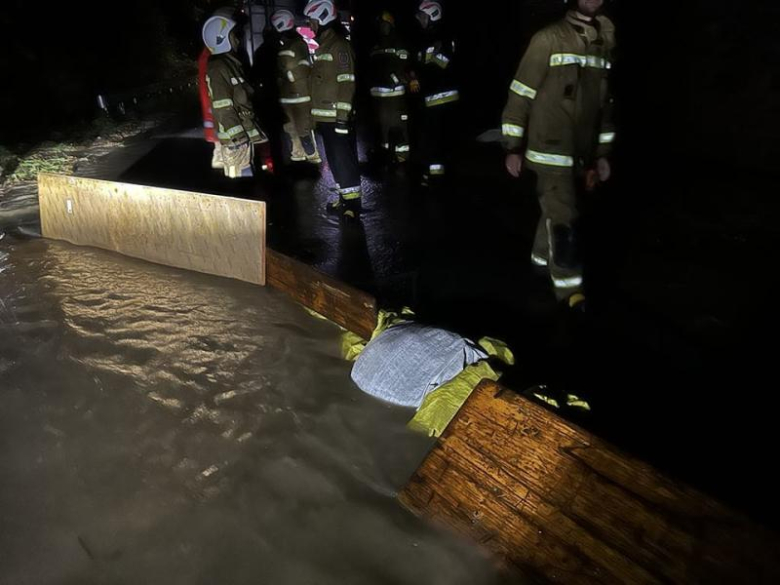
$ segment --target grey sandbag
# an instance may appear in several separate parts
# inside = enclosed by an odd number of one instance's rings
[[[465,367],[487,358],[487,354],[470,341],[454,333],[439,329],[414,323],[403,323],[388,329],[368,344],[357,360],[352,371],[352,379],[363,392],[397,405],[419,408],[427,395],[441,385],[449,381],[462,372]]]

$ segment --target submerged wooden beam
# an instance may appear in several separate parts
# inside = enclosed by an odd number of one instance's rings
[[[322,315],[342,327],[359,335],[365,339],[369,339],[376,326],[378,309],[376,299],[372,296],[330,277],[303,263],[270,249],[267,255],[267,273],[269,285],[282,291],[298,302]]]
[[[474,392],[421,467],[398,497],[403,505],[418,515],[431,518],[476,540],[498,556],[509,570],[537,578],[541,582],[578,583],[780,583],[780,539],[696,490],[669,479],[655,469],[570,424],[545,409],[492,382],[483,382]]]
[[[154,187],[41,173],[38,180],[42,231],[44,237],[63,240],[79,245],[91,246],[166,265],[265,285],[266,203]]]

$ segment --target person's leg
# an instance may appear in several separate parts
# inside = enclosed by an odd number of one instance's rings
[[[306,154],[304,151],[300,136],[299,121],[300,113],[299,115],[300,104],[283,104],[282,106],[286,121],[283,127],[284,133],[290,144],[290,150],[288,154],[291,161],[298,162],[306,160]]]
[[[534,240],[531,258],[532,264],[539,267],[547,267],[549,264],[549,242],[547,228],[547,219],[543,211],[538,223]]]
[[[343,135],[335,132],[335,124],[324,123],[319,125],[320,131],[322,135],[328,163],[334,178],[338,185],[339,198],[341,206],[346,211],[359,212],[362,194],[361,185],[361,178],[357,153],[353,139],[350,135]]]
[[[392,98],[387,98],[373,97],[375,107],[374,109],[377,116],[379,135],[378,137],[379,145],[378,145],[385,156],[389,154],[390,144],[390,132],[392,124],[392,114],[390,102]]]
[[[216,142],[212,144],[214,148],[212,158],[212,169],[224,169],[224,160],[223,155],[222,146],[220,142]]]
[[[547,261],[556,296],[560,300],[566,299],[577,293],[581,293],[583,282],[581,265],[576,234],[576,224],[578,217],[575,180],[573,172],[542,172],[537,173],[538,177],[537,190],[542,211],[541,221],[545,224],[539,226],[535,243],[534,255]],[[546,258],[542,242],[543,235],[547,238]]]
[[[335,173],[333,170],[333,161],[337,158],[336,149],[334,141],[336,135],[335,130],[335,125],[331,123],[318,123],[316,126],[316,132],[321,138],[324,149],[325,159],[335,180],[337,181]]]
[[[299,140],[304,154],[305,160],[315,163],[322,162],[318,150],[314,130],[314,126],[311,115],[311,103],[297,104],[294,113],[294,118],[297,134]]]
[[[399,162],[405,162],[409,159],[410,153],[408,122],[408,112],[406,106],[406,96],[399,96],[392,99],[391,127],[389,132],[390,142],[392,145],[395,161]]]
[[[424,109],[422,113],[423,117],[422,124],[422,133],[420,137],[420,158],[423,168],[423,184],[439,181],[446,174],[446,167],[443,154],[444,111],[445,106],[437,106]]]
[[[224,168],[225,175],[230,178],[252,177],[254,174],[252,166],[253,162],[253,145],[249,142],[234,146],[223,146],[222,150],[225,167]]]

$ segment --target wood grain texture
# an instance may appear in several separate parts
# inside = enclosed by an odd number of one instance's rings
[[[63,240],[79,245],[93,246],[161,264],[240,280],[261,285],[265,285],[265,268],[266,214],[265,203],[154,187],[48,174],[41,174],[38,181],[42,230],[44,237]]]
[[[378,310],[376,299],[370,295],[356,289],[318,271],[308,265],[269,249],[267,256],[268,285],[283,291],[298,302],[315,311],[348,330],[353,332],[368,340],[376,327]]]
[[[403,505],[418,515],[432,518],[481,543],[520,574],[535,576],[539,582],[580,583],[780,583],[779,536],[759,527],[700,492],[668,478],[645,463],[627,455],[524,398],[492,382],[482,382],[399,497]]]

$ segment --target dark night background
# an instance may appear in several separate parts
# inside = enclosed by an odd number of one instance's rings
[[[653,265],[659,285],[632,300],[644,310],[646,322],[666,324],[677,333],[673,341],[658,340],[670,355],[659,367],[607,354],[589,365],[592,380],[598,378],[597,370],[626,373],[597,410],[597,423],[609,439],[744,509],[760,521],[779,524],[772,478],[777,408],[780,404],[777,379],[778,283],[777,262],[780,210],[778,187],[778,98],[780,94],[779,3],[667,2],[615,0],[606,6],[617,27],[619,48],[614,75],[619,127],[614,184],[600,205],[597,250],[615,266],[630,267],[639,256],[677,259],[674,263]],[[87,122],[96,115],[96,95],[118,92],[191,72],[200,47],[200,25],[206,14],[224,3],[195,0],[57,3],[43,4],[6,0],[0,10],[0,25],[10,36],[0,56],[0,144],[9,148],[50,138],[53,131]],[[485,130],[498,127],[508,85],[531,34],[565,12],[562,0],[497,0],[473,3],[450,0],[442,2],[458,48],[463,98],[461,126],[465,144]],[[416,1],[378,2],[354,0],[351,7],[356,18],[355,43],[360,54],[370,46],[375,14],[386,7],[405,15],[409,27]],[[637,416],[645,419],[640,437],[635,430]],[[662,284],[666,282],[682,283],[679,290]],[[600,281],[610,287],[609,275]]]
[[[663,3],[609,0],[607,10],[618,25],[621,61],[617,83],[622,106],[622,137],[641,140],[656,169],[666,155],[738,161],[743,164],[771,169],[777,152],[773,105],[777,97],[780,56],[776,33],[780,7],[774,2],[749,7],[719,0],[709,2]],[[200,46],[199,25],[210,10],[231,3],[205,0],[135,0],[121,4],[89,0],[75,4],[60,2],[39,3],[7,0],[0,9],[0,24],[9,34],[0,57],[0,69],[3,73],[1,143],[44,137],[53,126],[94,115],[97,93],[112,93],[149,84],[186,70],[186,59],[194,59]],[[464,90],[473,105],[467,123],[478,129],[496,125],[505,96],[507,83],[532,32],[562,14],[565,4],[559,0],[499,0],[477,3],[444,1],[448,22],[459,45]],[[400,14],[412,15],[415,1],[374,2],[355,0],[341,4],[351,6],[361,26],[385,6]]]

